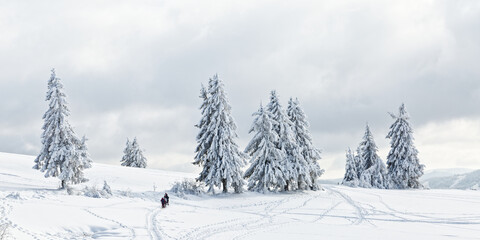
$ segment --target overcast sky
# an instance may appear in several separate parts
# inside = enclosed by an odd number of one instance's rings
[[[95,162],[119,165],[127,137],[137,137],[151,168],[198,172],[199,168],[192,165],[197,130],[194,126],[200,118],[199,88],[215,73],[223,80],[238,127],[238,142],[243,149],[252,136],[247,133],[253,119],[250,115],[258,109],[260,102],[267,102],[271,90],[276,89],[285,107],[289,97],[298,97],[309,119],[315,145],[322,150],[321,166],[326,170],[325,178],[343,177],[345,163],[344,152],[347,147],[357,148],[368,121],[384,161],[389,150],[389,141],[385,137],[393,121],[387,112],[396,112],[403,101],[410,115],[420,159],[427,169],[446,168],[480,168],[480,1],[357,1],[157,1],[112,1],[0,1],[0,151],[34,155],[39,153],[42,117],[48,106],[44,100],[51,68],[55,67],[58,75],[63,81],[72,113],[69,121],[79,136],[86,134],[91,156]]]

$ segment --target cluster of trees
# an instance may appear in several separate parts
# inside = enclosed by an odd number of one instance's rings
[[[127,138],[126,147],[124,150],[124,156],[122,157],[121,164],[123,166],[141,168],[146,168],[147,166],[147,159],[144,157],[143,152],[140,148],[136,136],[132,142],[130,142]]]
[[[66,188],[68,184],[76,184],[88,181],[84,176],[83,170],[91,167],[92,160],[89,155],[86,143],[87,139],[86,137],[79,138],[76,134],[68,121],[70,113],[63,86],[61,79],[56,76],[55,69],[52,69],[50,78],[48,82],[48,89],[45,101],[49,102],[47,111],[43,116],[44,121],[42,137],[41,135],[42,148],[39,154],[34,161],[35,163],[32,168],[45,172],[45,177],[58,177],[61,181],[61,189]],[[127,146],[124,151],[125,155],[121,161],[123,166],[145,168],[147,164],[136,138],[130,143],[127,138]]]
[[[236,130],[236,125],[231,114],[231,108],[225,92],[223,83],[216,74],[209,80],[208,89],[202,86],[200,97],[203,101],[200,108],[202,115],[200,122],[196,126],[200,130],[196,138],[197,142],[196,155],[193,164],[204,167],[196,181],[202,181],[209,187],[209,191],[214,191],[215,187],[222,187],[224,192],[227,192],[229,187],[233,187],[236,193],[242,192],[245,183],[244,179],[248,179],[248,189],[261,192],[270,191],[280,191],[318,189],[317,178],[324,173],[317,162],[320,158],[320,151],[313,145],[311,136],[308,130],[309,124],[306,119],[306,115],[300,106],[298,100],[290,99],[287,111],[281,106],[276,92],[272,90],[269,104],[265,108],[261,105],[259,110],[253,114],[255,118],[250,133],[255,133],[252,139],[242,153],[235,141],[237,137]],[[250,167],[243,173],[242,168],[246,166],[246,160],[250,156]]]
[[[355,187],[376,188],[386,189],[391,188],[395,189],[418,188],[422,186],[419,179],[423,174],[424,165],[420,164],[419,160],[417,156],[418,152],[414,144],[413,131],[408,121],[409,117],[404,104],[402,104],[397,115],[390,113],[395,122],[390,126],[390,130],[387,136],[390,140],[391,149],[387,157],[387,167],[377,154],[378,149],[374,141],[373,136],[367,123],[364,137],[358,147],[356,154],[349,149],[346,151],[346,171],[342,184]]]

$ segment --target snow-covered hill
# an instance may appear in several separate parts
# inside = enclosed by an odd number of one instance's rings
[[[383,190],[352,188],[334,185],[324,185],[324,191],[262,194],[250,192],[238,195],[232,194],[179,197],[171,196],[171,205],[165,209],[160,208],[159,199],[174,181],[193,176],[188,174],[146,169],[137,169],[100,164],[96,164],[85,173],[90,182],[73,187],[77,193],[86,186],[96,186],[100,188],[105,180],[109,183],[114,193],[111,198],[92,198],[79,195],[69,195],[64,191],[57,190],[58,180],[50,178],[45,180],[40,172],[31,169],[34,157],[0,153],[0,224],[8,224],[9,239],[384,239],[478,239],[480,230],[480,191],[462,190]]]
[[[471,170],[469,171],[463,171],[463,173],[459,173],[434,177],[427,178],[423,180],[423,184],[428,187],[432,189],[479,189],[480,183],[480,170],[475,171]]]

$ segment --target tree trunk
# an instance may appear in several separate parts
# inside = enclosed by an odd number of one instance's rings
[[[286,184],[284,190],[287,191],[289,190],[289,181],[286,181]]]
[[[227,193],[228,192],[227,185],[227,179],[222,179],[223,191],[223,193]]]
[[[65,189],[67,185],[66,186],[66,181],[65,180],[61,180],[61,189]]]

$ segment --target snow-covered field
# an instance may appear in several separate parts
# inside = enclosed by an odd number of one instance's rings
[[[85,172],[90,182],[73,187],[79,193],[85,186],[101,188],[105,179],[115,194],[109,198],[93,198],[77,195],[69,195],[64,191],[57,190],[58,180],[54,178],[45,179],[41,172],[31,169],[35,157],[0,153],[0,224],[8,224],[8,239],[390,239],[480,239],[480,191],[464,190],[389,190],[357,189],[334,185],[323,185],[324,191],[262,194],[254,193],[209,195],[200,197],[190,196],[185,199],[171,195],[171,205],[165,209],[160,208],[159,200],[174,181],[193,176],[188,174],[146,169],[138,169],[98,164]]]

